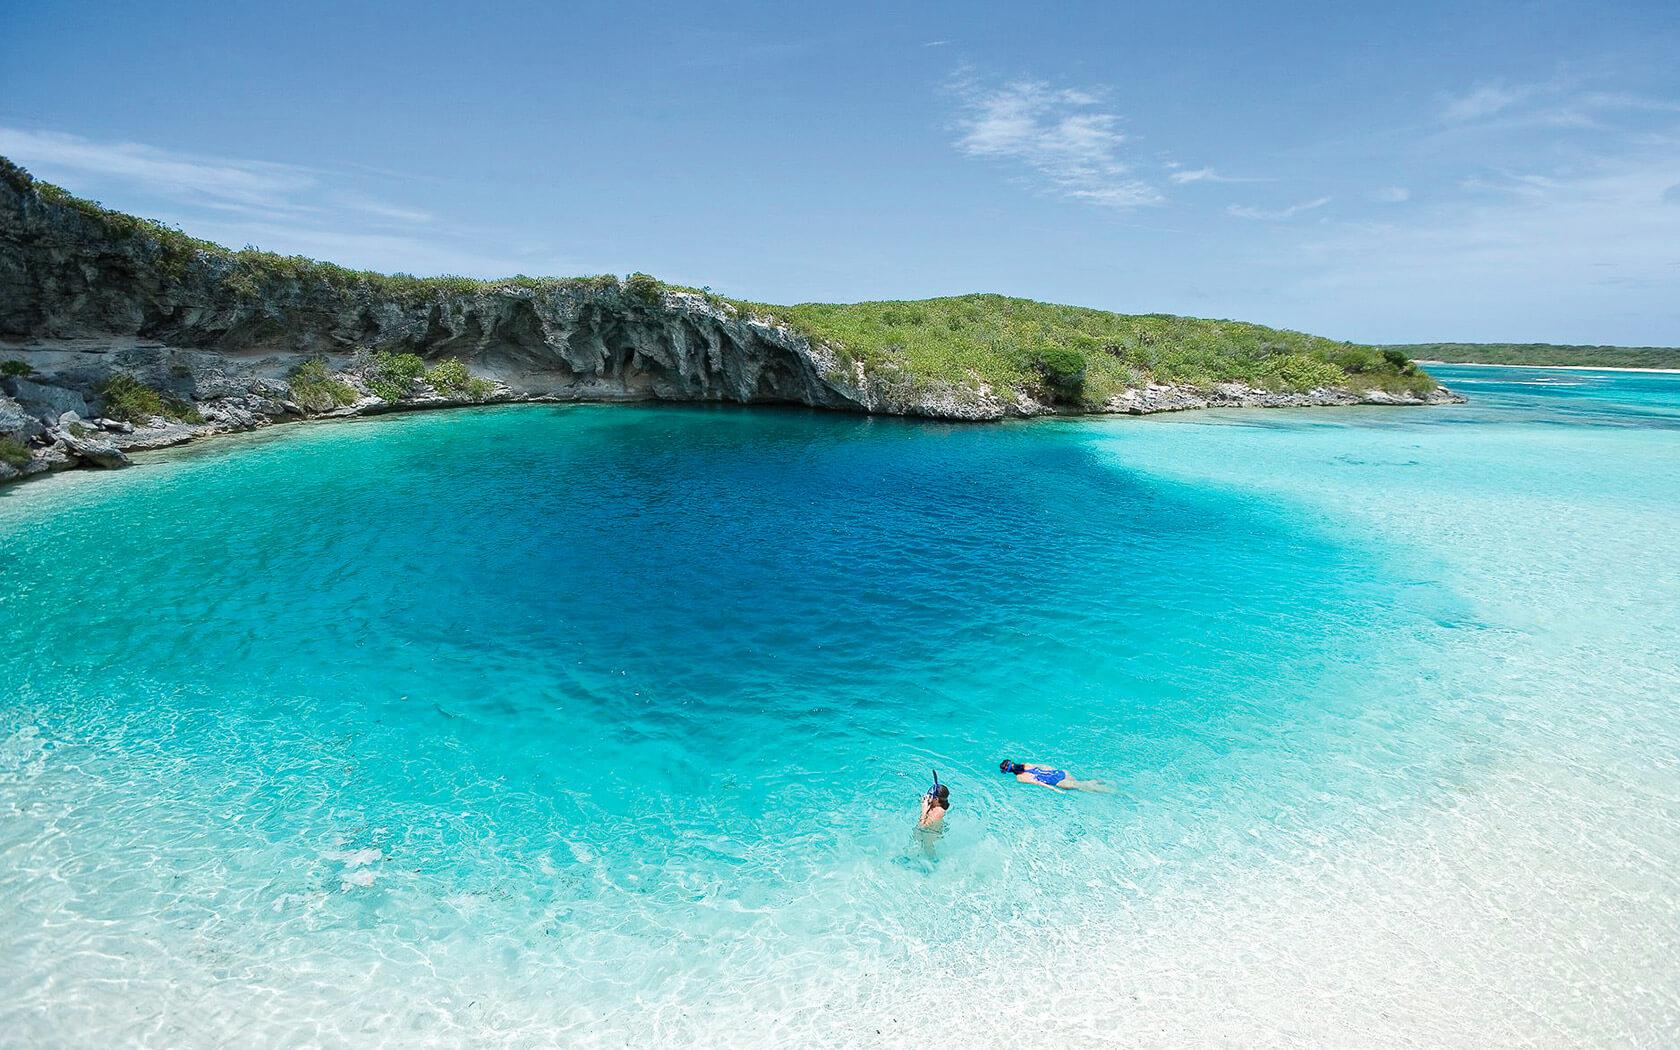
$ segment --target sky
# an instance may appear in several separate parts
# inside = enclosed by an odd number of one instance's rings
[[[1116,310],[1238,318],[1365,342],[1514,341],[1680,345],[1680,1],[1373,3],[992,3],[704,4],[167,3],[6,2],[0,5],[0,153],[73,192],[216,240],[387,271],[495,276],[648,272],[670,281],[764,302],[900,299],[988,291]]]

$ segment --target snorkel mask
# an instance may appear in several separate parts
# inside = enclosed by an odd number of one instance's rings
[[[930,801],[937,801],[940,787],[937,770],[933,770],[933,783],[926,793],[926,798]]]
[[[1005,759],[1000,762],[999,767],[1000,771],[1007,774],[1018,775],[1026,769],[1022,764],[1013,763],[1011,760]]]

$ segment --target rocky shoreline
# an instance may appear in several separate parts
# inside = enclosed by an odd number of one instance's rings
[[[328,377],[354,392],[345,403],[313,408],[300,400],[288,382],[231,369],[218,355],[188,352],[162,345],[115,345],[97,340],[0,344],[0,361],[20,362],[31,370],[27,375],[0,376],[0,440],[9,439],[27,454],[21,460],[0,457],[0,484],[69,469],[129,466],[132,454],[167,448],[223,434],[243,432],[296,421],[347,419],[380,414],[498,404],[707,400],[660,397],[607,387],[587,391],[520,388],[503,380],[489,380],[473,395],[438,390],[420,378],[404,396],[392,398],[376,393],[377,373],[369,355],[361,354]],[[883,411],[925,418],[982,422],[1014,417],[1080,414],[1148,414],[1216,408],[1276,408],[1366,405],[1429,405],[1462,402],[1464,398],[1441,387],[1425,397],[1399,397],[1381,392],[1326,388],[1302,392],[1276,392],[1233,383],[1204,388],[1154,384],[1126,391],[1100,408],[1074,412],[1021,397],[1008,404],[980,399],[941,405],[891,406]],[[106,416],[100,384],[114,374],[152,376],[162,373],[191,394],[176,401],[182,419],[161,414],[137,421]],[[818,404],[811,407],[882,412],[861,404]]]

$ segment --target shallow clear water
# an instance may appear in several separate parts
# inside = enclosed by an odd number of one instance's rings
[[[1680,376],[1439,367],[1473,402],[1443,409],[1236,412],[969,428],[798,412],[621,407],[511,408],[287,428],[158,456],[127,472],[56,477],[0,496],[0,1029],[21,1045],[427,1044],[1004,1045],[1024,1026],[1078,1045],[1665,1045],[1680,1028],[1680,530]],[[1108,779],[1114,795],[1064,795],[1013,783],[994,771],[1005,754]],[[932,840],[910,828],[931,766],[953,787],[949,829]]]

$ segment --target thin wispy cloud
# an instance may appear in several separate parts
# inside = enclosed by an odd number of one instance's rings
[[[1407,223],[1345,225],[1300,245],[1300,259],[1319,269],[1309,288],[1378,301],[1397,287],[1411,289],[1413,299],[1456,309],[1496,300],[1524,304],[1536,333],[1547,324],[1580,331],[1581,318],[1602,320],[1614,288],[1616,309],[1651,309],[1647,292],[1671,283],[1680,259],[1680,208],[1668,202],[1671,194],[1680,195],[1680,136],[1654,136],[1635,147],[1575,165],[1567,172],[1494,174],[1475,181],[1467,195],[1415,211]]]
[[[921,46],[930,48],[946,46],[951,42],[949,40],[941,39],[924,42],[925,43]]]
[[[1208,182],[1223,181],[1210,166],[1198,169],[1173,171],[1168,178],[1176,184],[1187,184],[1199,182]]]
[[[1522,131],[1535,129],[1604,130],[1614,125],[1621,116],[1680,113],[1680,101],[1645,96],[1630,92],[1587,89],[1576,79],[1558,78],[1548,81],[1512,85],[1501,82],[1480,83],[1462,94],[1443,96],[1439,117],[1450,131],[1468,126],[1486,131]]]
[[[1319,209],[1332,202],[1330,197],[1322,197],[1282,208],[1272,209],[1233,204],[1227,207],[1228,214],[1240,218],[1252,220],[1278,222],[1289,220],[1301,214]]]
[[[367,195],[326,190],[327,185],[340,181],[323,172],[303,166],[237,159],[205,157],[132,142],[102,142],[67,133],[0,127],[0,152],[35,171],[78,185],[92,180],[126,185],[156,195],[191,203],[196,208],[248,215],[263,220],[321,218],[340,208],[383,223],[424,224],[433,218],[428,212],[383,201]]]
[[[1215,183],[1248,183],[1265,181],[1257,178],[1225,175],[1208,166],[1197,169],[1184,169],[1179,165],[1170,163],[1169,167],[1181,169],[1172,171],[1168,177],[1174,184]]]
[[[1389,186],[1374,191],[1369,195],[1373,201],[1380,203],[1396,204],[1406,202],[1411,199],[1411,192],[1408,188],[1399,186]]]
[[[1500,171],[1491,175],[1480,175],[1467,178],[1460,182],[1460,188],[1473,193],[1486,193],[1533,200],[1541,200],[1562,184],[1557,178],[1537,173],[1525,172]]]
[[[1122,116],[1105,108],[1101,93],[1074,88],[1057,88],[1043,81],[1021,80],[989,88],[966,76],[955,81],[955,91],[963,110],[955,146],[966,155],[1016,164],[1038,188],[1064,198],[1114,209],[1131,209],[1160,203],[1165,199],[1159,189],[1135,175],[1121,151],[1128,138],[1121,130]]]
[[[333,200],[344,207],[376,218],[390,221],[396,223],[418,225],[429,223],[433,220],[432,214],[424,210],[395,205],[353,194],[335,194]]]
[[[1442,117],[1449,122],[1462,122],[1482,119],[1502,112],[1534,95],[1539,89],[1537,85],[1511,86],[1496,81],[1476,85],[1464,94],[1446,97],[1443,102]]]

